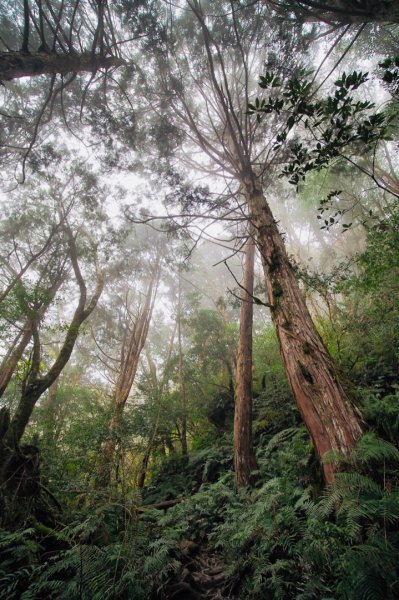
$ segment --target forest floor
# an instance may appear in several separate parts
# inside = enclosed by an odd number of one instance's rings
[[[221,555],[211,550],[204,546],[201,546],[189,540],[184,539],[181,543],[181,547],[182,553],[185,558],[179,577],[179,581],[169,586],[167,593],[169,598],[185,600],[222,600],[228,598],[235,598],[232,594],[232,582],[227,572],[228,568]]]

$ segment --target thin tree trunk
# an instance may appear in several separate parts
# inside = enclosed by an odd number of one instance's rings
[[[184,457],[188,457],[187,432],[187,401],[184,371],[184,359],[182,347],[182,311],[181,288],[181,276],[179,270],[178,307],[177,323],[178,333],[178,340],[179,358],[178,365],[179,383],[180,401],[182,413],[181,422],[181,437],[182,453]]]
[[[237,360],[234,423],[234,454],[235,476],[237,489],[250,484],[250,474],[256,467],[256,461],[252,441],[252,343],[254,272],[255,246],[253,227],[250,227],[250,236],[247,241],[245,251],[244,278],[243,284],[244,290],[242,297],[240,311],[240,327]]]
[[[158,408],[155,422],[153,430],[147,447],[142,461],[142,465],[138,483],[139,490],[144,487],[148,466],[149,461],[159,427],[162,407],[162,401],[164,389],[166,384],[168,364],[170,360],[177,328],[177,321],[176,321],[169,345],[167,356],[165,362],[165,366],[158,395]]]
[[[32,327],[30,321],[26,321],[23,330],[18,335],[9,351],[3,360],[0,369],[0,397],[2,396],[8,385],[17,365],[30,341],[32,336]]]
[[[105,57],[97,54],[87,53],[79,55],[73,54],[67,54],[63,55],[51,53],[40,52],[27,54],[20,52],[6,52],[2,51],[0,54],[0,81],[10,81],[18,78],[36,76],[47,74],[62,74],[80,72],[94,72],[100,69],[116,68],[121,66],[126,63],[120,58],[113,56]]]
[[[338,378],[335,364],[325,347],[313,323],[299,287],[295,274],[289,261],[283,241],[263,193],[254,185],[249,177],[245,182],[245,193],[250,211],[252,222],[255,227],[258,247],[262,258],[266,287],[271,308],[272,319],[277,331],[281,354],[295,399],[313,442],[318,457],[322,459],[326,452],[335,451],[347,456],[353,449],[362,432],[361,418],[359,413],[352,404]],[[334,476],[335,466],[329,462],[322,465],[326,483],[332,482]]]
[[[104,281],[100,274],[95,291],[87,304],[87,290],[79,267],[75,242],[72,234],[69,230],[69,249],[71,261],[80,292],[79,302],[67,331],[63,344],[55,361],[45,376],[41,376],[40,372],[41,358],[41,348],[37,323],[33,321],[32,326],[33,347],[31,365],[31,369],[24,383],[19,403],[0,444],[0,486],[7,476],[8,467],[13,454],[18,447],[21,438],[24,432],[37,401],[46,390],[54,383],[69,360],[79,334],[80,326],[90,315],[94,309],[102,292]]]
[[[107,487],[110,483],[118,438],[121,427],[124,408],[134,382],[139,362],[141,352],[145,344],[152,315],[160,273],[160,256],[158,256],[153,274],[147,292],[144,307],[136,322],[134,327],[127,336],[125,346],[122,350],[122,358],[120,370],[113,397],[113,413],[110,420],[108,437],[104,445],[102,460],[96,480],[97,489]]]

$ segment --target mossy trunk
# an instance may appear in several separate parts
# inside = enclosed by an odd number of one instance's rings
[[[114,407],[112,416],[109,423],[109,431],[108,436],[103,446],[101,462],[96,478],[95,483],[96,489],[105,489],[110,485],[113,471],[116,471],[116,459],[115,461],[117,443],[121,428],[123,412],[126,400],[120,398],[114,400]]]
[[[21,358],[32,337],[32,331],[31,324],[27,322],[23,330],[16,340],[12,347],[2,362],[0,369],[0,397],[3,395],[10,381],[19,361]]]
[[[28,384],[22,394],[14,415],[4,432],[0,441],[0,485],[4,484],[10,476],[9,468],[14,456],[19,450],[19,443],[24,432],[37,401],[47,388],[44,383],[35,382],[32,384]]]
[[[249,208],[252,222],[256,230],[256,237],[263,264],[266,288],[271,308],[272,319],[277,331],[281,354],[289,381],[298,407],[311,437],[317,454],[320,459],[329,451],[336,451],[347,456],[353,449],[362,432],[361,419],[360,414],[352,404],[339,379],[334,362],[323,343],[310,316],[277,226],[263,193],[248,179],[245,183],[245,194]],[[328,484],[333,480],[335,467],[332,463],[322,464],[325,479]]]

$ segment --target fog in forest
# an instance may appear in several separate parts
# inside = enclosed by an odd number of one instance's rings
[[[399,594],[399,157],[398,152],[399,84],[399,13],[396,0],[175,0],[4,0],[0,14],[0,599],[142,600],[262,599],[279,600],[395,600]]]

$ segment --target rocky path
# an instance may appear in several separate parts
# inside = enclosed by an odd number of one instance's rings
[[[171,584],[165,591],[165,598],[172,600],[220,600],[233,599],[232,588],[232,582],[226,573],[227,567],[223,560],[222,556],[205,547],[201,547],[194,543],[188,540],[183,540],[181,544],[182,553],[185,559],[178,578],[178,582]]]

